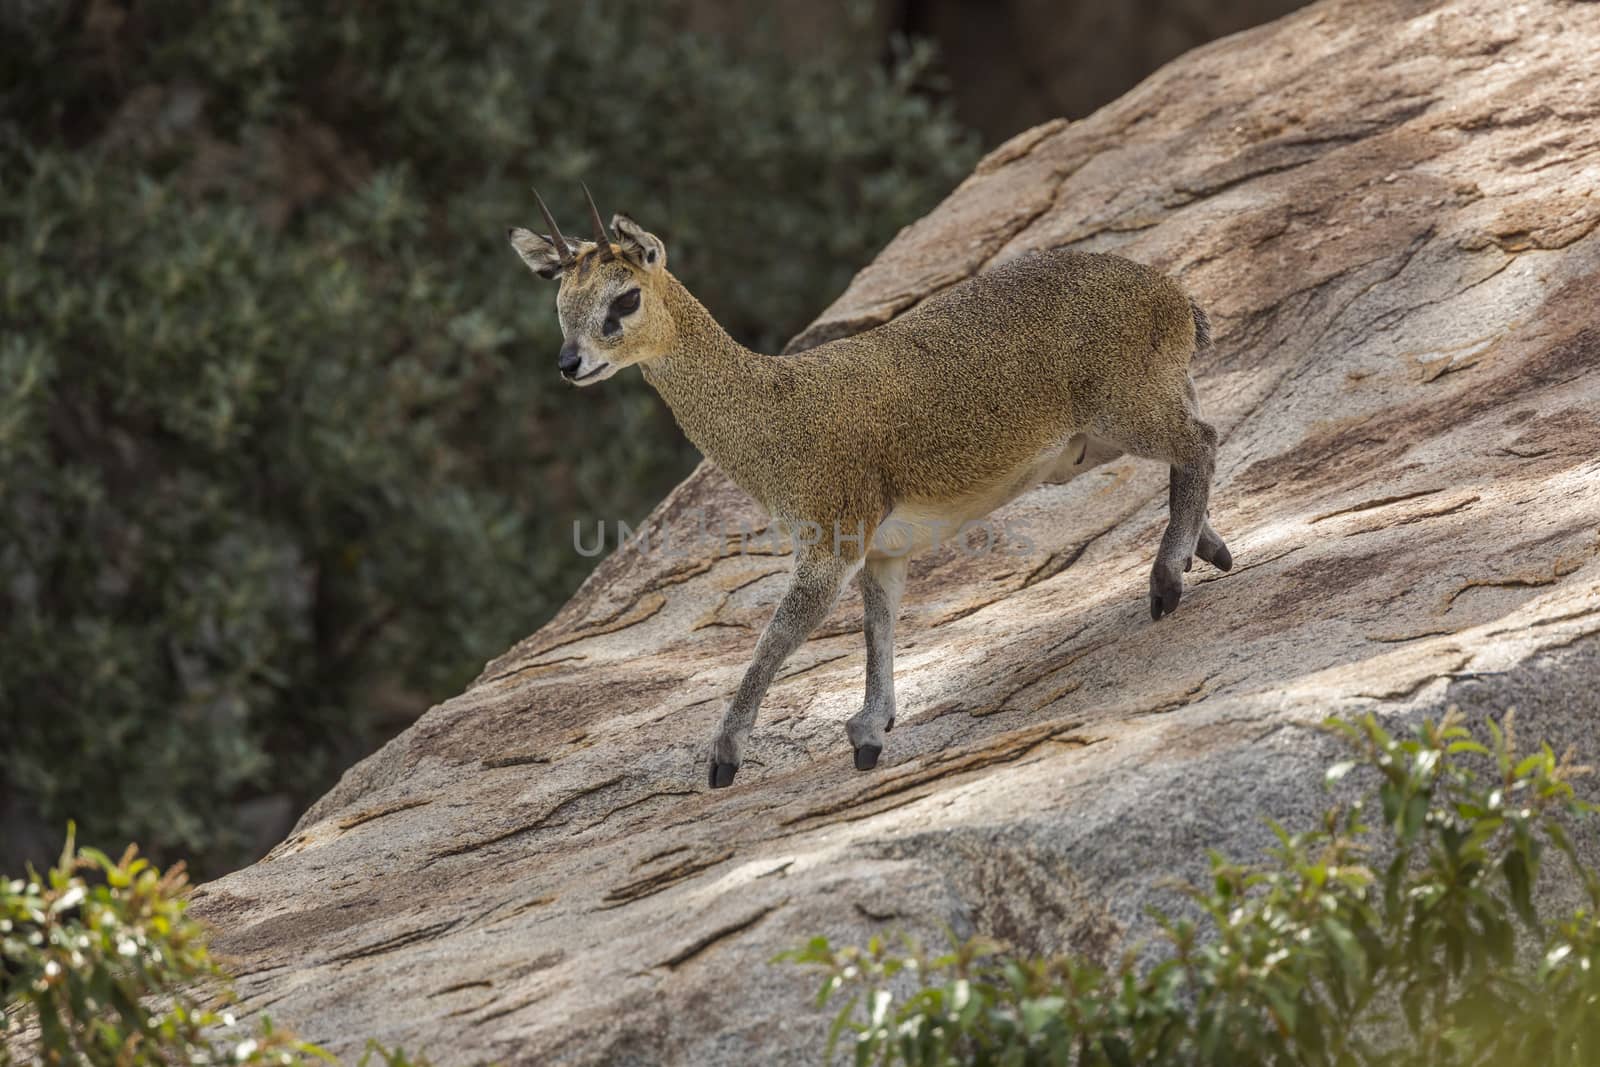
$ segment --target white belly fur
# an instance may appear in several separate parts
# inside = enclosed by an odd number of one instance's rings
[[[1114,446],[1081,433],[1050,449],[982,489],[952,500],[898,502],[881,522],[869,550],[868,557],[911,556],[957,539],[964,524],[975,523],[1041,482],[1063,483],[1092,467],[1121,453]],[[994,537],[1003,537],[1003,530],[990,525]],[[984,534],[972,531],[973,544]]]

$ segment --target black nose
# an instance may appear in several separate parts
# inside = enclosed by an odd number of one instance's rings
[[[576,374],[581,361],[579,356],[577,342],[569,340],[565,342],[561,348],[558,360],[558,367],[563,376],[570,378]]]

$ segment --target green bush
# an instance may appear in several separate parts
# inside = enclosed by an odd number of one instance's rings
[[[211,872],[247,857],[237,806],[265,796],[303,806],[356,754],[468,680],[484,660],[541,623],[591,566],[571,549],[574,517],[639,519],[694,460],[656,398],[632,378],[573,401],[556,376],[553,292],[519,265],[503,239],[508,224],[537,222],[528,187],[535,182],[572,231],[584,232],[578,179],[667,238],[675,270],[744,341],[773,348],[803,325],[890,236],[969,170],[976,146],[918,87],[929,57],[910,48],[888,69],[828,49],[799,60],[757,40],[736,48],[682,31],[678,5],[648,1],[494,3],[157,0],[139,5],[0,3],[0,611],[8,645],[0,664],[0,801],[48,826],[76,817],[88,840],[140,840],[156,858],[182,854]]]
[[[1595,810],[1576,798],[1570,781],[1584,771],[1545,748],[1524,756],[1516,751],[1508,712],[1503,731],[1490,721],[1488,746],[1473,739],[1453,714],[1402,741],[1374,721],[1329,724],[1352,744],[1355,758],[1329,769],[1330,780],[1361,767],[1376,780],[1376,792],[1350,807],[1331,809],[1318,829],[1292,835],[1280,829],[1270,864],[1249,868],[1212,855],[1210,884],[1186,889],[1199,920],[1158,914],[1160,961],[1142,967],[1131,954],[1110,971],[1075,958],[1028,959],[979,938],[933,958],[914,943],[901,954],[876,937],[864,948],[834,948],[823,938],[783,957],[825,969],[819,1004],[842,999],[828,1047],[851,1034],[855,1063],[927,1065],[1163,1065],[1341,1067],[1450,1067],[1489,1064],[1591,1067],[1600,1062],[1600,877],[1575,851],[1566,823]],[[1534,892],[1545,860],[1552,852],[1563,857],[1585,899],[1577,911],[1545,915]]]
[[[23,1040],[35,1062],[136,1067],[179,1064],[327,1065],[337,1063],[326,1053],[263,1020],[251,1027],[238,1023],[227,1010],[232,995],[208,952],[204,927],[185,916],[187,880],[181,864],[161,873],[131,847],[116,861],[93,849],[76,850],[71,830],[60,860],[45,876],[0,880],[0,1065],[15,1064]],[[390,1067],[427,1063],[372,1043],[359,1063],[380,1062]]]

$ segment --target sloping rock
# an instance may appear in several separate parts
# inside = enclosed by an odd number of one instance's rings
[[[1521,703],[1523,732],[1585,741],[1593,754],[1600,661],[1600,119],[1600,6],[1566,2],[1335,0],[1189,54],[1085,122],[1039,126],[996,151],[934,214],[903,232],[798,343],[867,327],[986,266],[1041,245],[1114,250],[1174,272],[1211,312],[1219,344],[1196,368],[1203,404],[1224,434],[1212,517],[1239,562],[1226,576],[1197,565],[1177,616],[1151,624],[1145,580],[1165,516],[1164,471],[1125,460],[1024,496],[1000,516],[1035,542],[1025,556],[942,551],[915,564],[898,640],[899,723],[878,772],[854,773],[843,729],[864,684],[859,600],[852,592],[774,686],[735,788],[706,792],[703,761],[710,732],[782,586],[783,559],[733,550],[673,557],[628,546],[606,560],[557,618],[347,776],[264,861],[201,889],[198,911],[218,925],[246,1003],[341,1051],[371,1036],[427,1050],[445,1063],[815,1063],[825,1022],[808,1007],[813,978],[767,960],[812,933],[857,941],[876,929],[987,931],[1034,949],[1110,953],[1127,943],[1169,877],[1197,873],[1205,846],[1249,857],[1266,841],[1265,816],[1300,824],[1323,803],[1318,771],[1331,749],[1311,725],[1332,712],[1416,716],[1455,701],[1480,711]],[[701,468],[655,511],[649,530],[760,519],[715,470]]]

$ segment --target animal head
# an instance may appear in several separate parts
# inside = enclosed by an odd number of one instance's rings
[[[622,214],[612,217],[613,237],[607,234],[591,196],[588,200],[594,236],[589,242],[564,238],[548,208],[534,192],[549,233],[540,234],[521,227],[508,230],[509,242],[526,265],[543,279],[560,281],[556,307],[564,338],[557,365],[564,378],[578,385],[588,385],[608,378],[624,367],[659,357],[670,350],[674,336],[672,320],[666,308],[666,250],[662,241]]]

